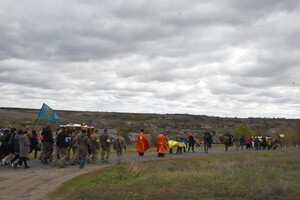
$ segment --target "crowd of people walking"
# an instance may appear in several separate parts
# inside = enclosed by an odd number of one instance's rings
[[[90,164],[98,164],[98,156],[100,153],[100,162],[104,164],[109,162],[110,153],[112,148],[117,152],[117,164],[120,164],[123,151],[126,151],[126,144],[125,140],[120,133],[113,137],[104,129],[103,133],[99,133],[98,130],[88,128],[87,126],[81,126],[70,129],[67,127],[60,127],[54,132],[49,124],[38,133],[34,130],[32,130],[28,127],[18,130],[14,127],[10,128],[6,128],[0,138],[0,157],[2,165],[6,165],[16,168],[30,168],[28,164],[29,154],[33,152],[34,158],[38,158],[44,165],[52,165],[63,169],[67,165],[78,165],[80,169],[84,168],[86,162]],[[186,138],[182,133],[176,139],[169,138],[161,131],[156,138],[155,145],[158,157],[165,157],[166,153],[174,154],[173,149],[176,148],[176,154],[181,154],[184,152],[193,152],[201,146],[200,141],[194,137],[190,132]],[[226,151],[229,146],[238,146],[242,149],[246,146],[246,149],[256,149],[254,150],[277,148],[277,141],[266,137],[246,138],[242,136],[239,140],[234,140],[233,135],[225,134],[224,141]],[[136,138],[136,151],[139,156],[144,156],[145,152],[151,147],[151,142],[142,128]],[[205,153],[208,153],[212,143],[212,136],[210,132],[205,132],[202,137],[201,143],[203,143]]]

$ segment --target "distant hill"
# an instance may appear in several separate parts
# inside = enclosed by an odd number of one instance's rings
[[[274,118],[228,118],[200,115],[178,114],[165,114],[131,113],[100,112],[99,112],[54,110],[60,118],[60,124],[75,123],[86,123],[94,126],[97,128],[116,128],[121,126],[130,125],[131,131],[138,131],[141,127],[145,128],[162,130],[166,132],[171,132],[197,131],[201,132],[202,131],[209,130],[213,132],[227,132],[235,128],[237,124],[243,123],[249,125],[254,131],[276,129],[283,127],[291,127],[298,120],[294,119]],[[0,127],[5,127],[9,125],[18,127],[31,126],[33,125],[40,110],[36,109],[12,108],[0,108]],[[40,119],[38,119],[36,128],[40,128],[46,125],[47,121]]]

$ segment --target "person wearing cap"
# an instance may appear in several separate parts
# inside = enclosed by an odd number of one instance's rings
[[[145,151],[146,151],[150,148],[150,144],[148,139],[144,133],[144,131],[142,128],[140,132],[137,136],[136,143],[136,150],[140,156],[143,156]]]
[[[160,135],[159,133],[156,139],[156,146],[158,154],[158,157],[164,157],[167,152],[167,140],[164,134],[164,133],[161,132]]]

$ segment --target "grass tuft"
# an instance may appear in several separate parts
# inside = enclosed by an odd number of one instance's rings
[[[137,162],[94,171],[71,180],[67,182],[48,196],[52,198],[65,199],[175,199],[297,199],[300,195],[300,154],[299,149],[287,149],[289,150],[271,151],[264,151],[252,153],[240,153],[198,156],[188,158],[157,160],[142,162]]]

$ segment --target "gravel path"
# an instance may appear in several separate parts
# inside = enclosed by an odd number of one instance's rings
[[[61,184],[70,179],[82,174],[101,168],[109,166],[116,164],[116,154],[112,153],[109,159],[110,164],[100,164],[94,165],[90,164],[86,164],[84,170],[79,170],[79,166],[71,166],[71,165],[61,169],[47,165],[42,164],[38,159],[33,159],[27,162],[31,169],[14,169],[13,167],[5,166],[0,166],[0,200],[5,200],[26,199],[35,200],[46,199],[45,197],[47,193],[53,190]],[[176,158],[191,156],[201,155],[220,154],[225,153],[225,151],[216,150],[212,150],[207,154],[202,151],[198,151],[194,153],[172,154],[167,154],[165,158],[158,158],[156,153],[148,152],[147,151],[143,157],[137,155],[137,153],[128,153],[126,152],[122,158],[122,162],[126,163],[133,162],[151,160],[157,159]]]

